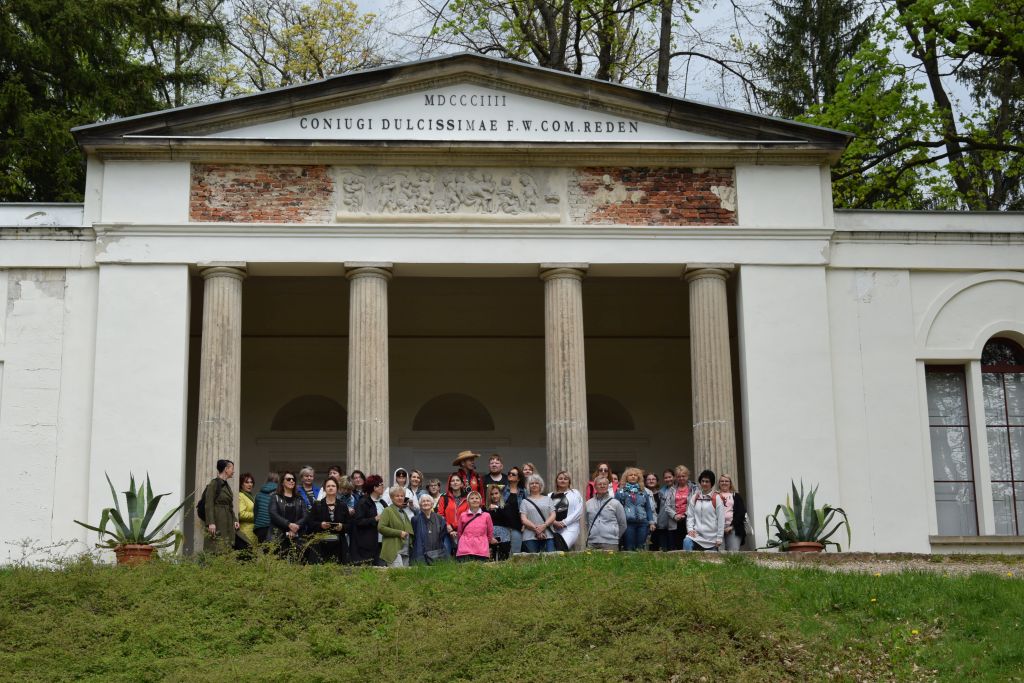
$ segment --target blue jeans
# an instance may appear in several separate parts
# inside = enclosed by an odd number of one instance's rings
[[[624,540],[624,548],[626,551],[637,550],[644,550],[649,530],[649,526],[647,522],[636,522],[630,521],[627,525]]]
[[[523,545],[524,551],[528,553],[555,552],[554,539],[550,537],[543,540],[524,540]]]
[[[707,548],[700,545],[690,537],[686,536],[684,540],[683,549],[687,551],[699,551],[703,552],[710,551],[718,552],[718,547],[714,546]]]
[[[522,552],[523,539],[521,530],[515,529],[510,529],[511,541],[511,548],[510,550],[511,554],[518,554]]]

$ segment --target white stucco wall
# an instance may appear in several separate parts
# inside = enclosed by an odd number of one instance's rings
[[[92,371],[92,343],[94,332],[96,291],[94,270],[48,268],[0,270],[0,466],[12,483],[4,498],[2,520],[18,520],[17,524],[0,524],[0,561],[21,559],[25,550],[19,545],[23,539],[30,539],[37,560],[83,550],[84,530],[73,523],[74,518],[84,518],[88,469],[88,440]],[[48,551],[40,550],[50,544],[66,544]]]
[[[187,391],[189,316],[189,282],[187,265],[141,266],[104,265],[99,272],[91,449],[88,485],[90,518],[97,519],[102,508],[112,504],[104,473],[109,473],[117,491],[126,489],[130,472],[138,479],[150,474],[156,493],[170,493],[162,505],[175,504],[191,491],[185,485],[185,414]]]
[[[819,486],[816,502],[836,504],[840,501],[827,286],[825,268],[816,267],[745,266],[740,270],[737,303],[745,458],[748,473],[751,522],[763,543],[763,517],[785,500],[792,480],[803,481],[807,487]]]
[[[840,503],[850,516],[854,548],[866,550],[927,552],[930,525],[931,483],[926,476],[930,454],[927,432],[920,427],[927,422],[927,414],[921,414],[918,396],[918,376],[914,350],[913,300],[908,270],[833,270],[828,273],[830,331],[835,397]]]

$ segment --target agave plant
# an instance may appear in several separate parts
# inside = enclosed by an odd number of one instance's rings
[[[818,486],[805,493],[803,481],[798,492],[795,483],[791,481],[792,497],[788,495],[785,505],[778,505],[773,513],[766,517],[766,530],[770,538],[774,525],[774,538],[769,539],[765,547],[787,550],[792,542],[816,542],[825,546],[834,545],[838,551],[842,551],[841,544],[830,539],[840,528],[846,527],[848,546],[851,540],[849,523],[844,509],[826,505],[815,509],[815,497]]]
[[[176,553],[184,539],[181,530],[164,531],[165,526],[177,512],[183,508],[193,496],[188,496],[177,506],[161,518],[159,522],[151,527],[151,523],[160,501],[166,494],[153,495],[151,483],[147,473],[145,484],[137,489],[133,474],[130,478],[129,490],[124,492],[126,503],[127,521],[118,503],[118,497],[108,475],[106,476],[114,503],[114,507],[103,509],[98,527],[77,520],[73,521],[86,528],[99,533],[99,542],[96,547],[113,549],[129,544],[148,545],[158,548],[173,547]]]

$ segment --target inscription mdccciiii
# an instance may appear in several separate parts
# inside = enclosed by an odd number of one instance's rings
[[[213,137],[268,139],[465,141],[492,142],[515,141],[538,142],[668,142],[707,141],[713,139],[698,133],[656,124],[473,84],[465,84],[431,89],[374,100],[216,133]]]

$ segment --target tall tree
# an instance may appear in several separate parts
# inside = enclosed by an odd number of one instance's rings
[[[321,79],[351,70],[376,66],[383,62],[382,50],[375,40],[379,34],[374,29],[375,14],[360,14],[353,0],[234,0],[231,4],[228,41],[232,50],[221,70],[233,83],[228,82],[228,92],[262,91],[271,88]]]
[[[802,118],[813,123],[850,131],[857,136],[833,172],[835,197],[839,206],[858,208],[1018,210],[1024,208],[1024,85],[1018,55],[1022,41],[1014,12],[1000,14],[1000,8],[991,4],[978,15],[971,4],[951,0],[940,7],[927,0],[896,0],[880,17],[874,33],[854,58],[838,66],[841,79],[834,94],[820,105],[813,106]],[[900,54],[910,57],[906,65],[896,58]]]
[[[655,37],[654,21],[660,0],[485,0],[419,0],[425,19],[425,29],[417,35],[423,54],[431,54],[454,46],[549,68],[615,82],[648,80],[652,72]]]
[[[869,33],[869,19],[865,18],[862,0],[769,0],[765,45],[756,53],[754,64],[769,85],[761,95],[769,109],[781,116],[791,118],[806,113],[810,107],[824,103],[832,98],[841,79],[840,64],[854,55]]]
[[[1023,209],[1022,175],[1024,168],[1024,4],[1019,0],[950,0],[940,3],[929,0],[895,0],[892,9],[895,22],[902,28],[907,39],[906,48],[920,64],[940,122],[939,138],[934,145],[943,150],[945,170],[953,185],[946,202],[961,209]],[[951,93],[956,81],[968,88],[972,106],[966,107]]]
[[[70,133],[70,127],[112,117],[132,115],[159,108],[160,104],[154,93],[179,83],[196,83],[205,77],[187,69],[164,71],[161,66],[142,58],[138,46],[176,34],[188,36],[191,41],[214,40],[219,36],[217,27],[168,12],[162,0],[21,0],[0,2],[0,199],[8,201],[80,201],[84,187],[84,162]]]

